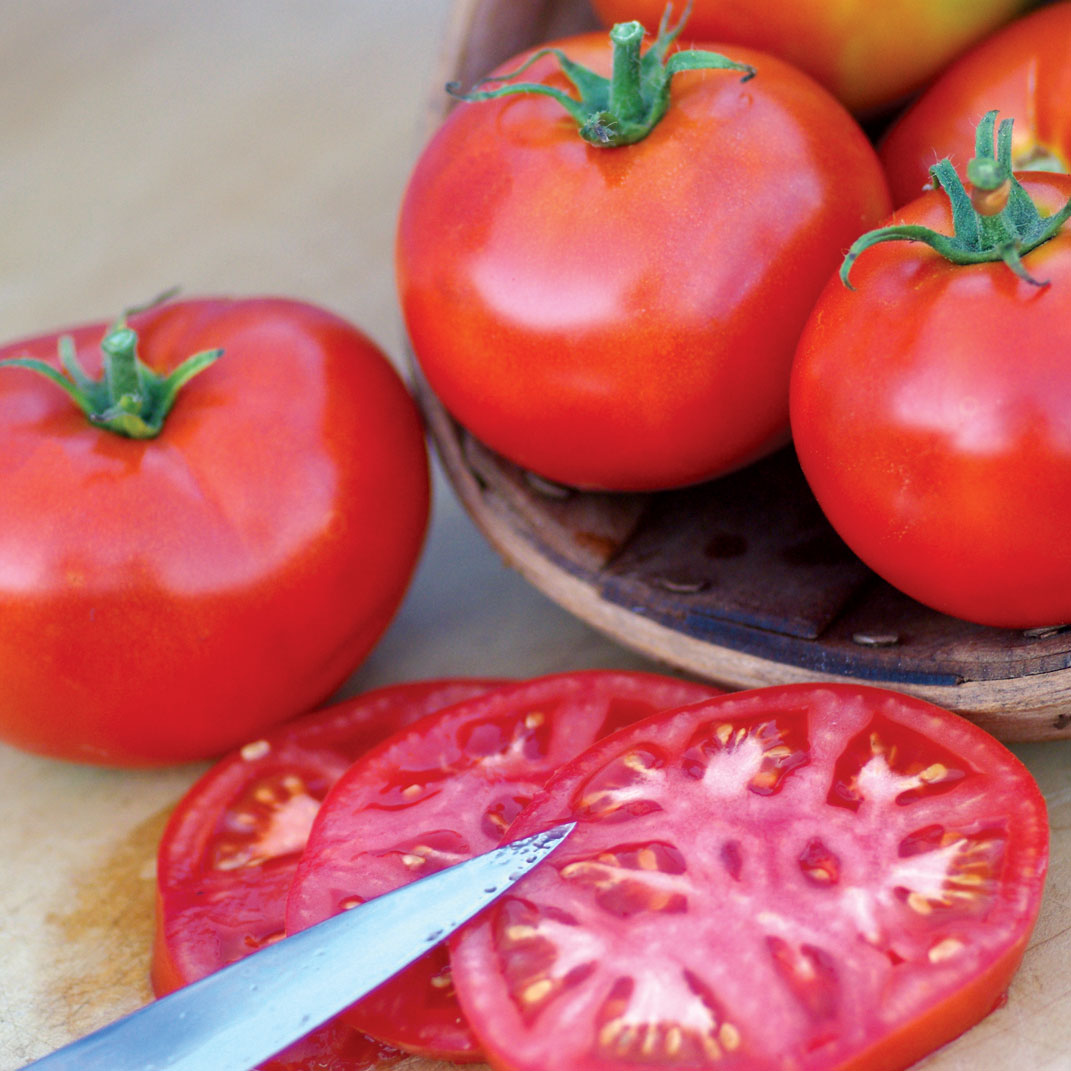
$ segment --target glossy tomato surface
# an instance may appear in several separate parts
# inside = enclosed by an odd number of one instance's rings
[[[295,720],[222,759],[191,787],[175,809],[158,849],[156,930],[151,973],[154,991],[159,996],[194,981],[282,937],[287,893],[315,815],[329,789],[355,759],[396,731],[435,710],[486,691],[505,682],[459,679],[416,682],[380,688]],[[264,1066],[265,1071],[362,1071],[398,1054],[338,1021],[323,1026]]]
[[[573,818],[579,825],[553,855],[488,909],[452,943],[455,980],[463,1008],[495,1067],[517,1071],[613,1071],[636,1066],[743,1071],[896,1071],[970,1027],[994,1007],[1019,964],[1039,906],[1048,855],[1044,800],[1028,772],[1002,745],[970,723],[913,698],[856,686],[807,684],[738,693],[648,719],[603,741],[559,772],[506,834],[511,838]]]
[[[356,666],[385,629],[406,589],[423,540],[428,508],[427,458],[418,412],[401,380],[382,353],[356,329],[324,310],[282,299],[176,301],[131,318],[146,365],[163,372],[197,351],[223,347],[223,356],[184,387],[158,438],[131,440],[93,426],[56,385],[23,368],[0,369],[0,661],[0,738],[21,747],[62,758],[109,764],[149,764],[215,755],[324,700]],[[98,373],[104,324],[69,331],[88,372]],[[56,364],[56,335],[10,345],[0,357],[31,355]]]
[[[808,72],[859,115],[889,108],[931,78],[964,49],[1029,6],[1029,0],[853,0],[773,0],[732,3],[725,0],[693,0],[685,34],[692,39],[731,42],[767,50]],[[636,19],[653,32],[667,5],[661,0],[592,0],[592,6],[609,23]]]
[[[888,210],[887,190],[874,151],[850,115],[809,79],[775,58],[733,48],[729,58],[754,65],[759,73],[747,83],[734,71],[685,72],[673,78],[670,110],[647,137],[633,145],[599,149],[585,143],[559,104],[537,95],[458,105],[424,151],[407,186],[396,249],[399,292],[412,347],[425,377],[446,408],[482,441],[525,468],[564,484],[615,490],[647,490],[698,482],[745,464],[787,440],[787,382],[792,350],[817,291],[847,245]],[[611,52],[607,34],[568,39],[562,46],[573,60],[608,74]],[[555,61],[547,56],[526,71],[524,79],[567,87]]]
[[[356,762],[337,783],[320,810],[295,875],[287,907],[287,931],[296,931],[373,897],[495,846],[506,828],[554,770],[603,735],[664,708],[700,701],[715,692],[708,686],[642,673],[594,670],[548,676],[491,692],[433,714],[391,738]],[[456,1002],[445,946],[439,946],[343,1015],[352,1026],[407,1050],[459,1061],[483,1058]]]
[[[1071,498],[1071,372],[1066,359],[1071,343],[1071,238],[1066,229],[1022,259],[1027,271],[1049,285],[1031,286],[1000,262],[962,267],[952,265],[921,243],[886,242],[863,253],[852,269],[852,291],[835,278],[829,282],[801,339],[792,381],[792,430],[803,471],[826,516],[851,549],[879,575],[926,606],[974,622],[1011,628],[1043,627],[1071,622],[1071,555],[1067,554],[1068,506]],[[931,193],[903,208],[894,218],[951,233],[950,212],[944,194]],[[1035,174],[1023,184],[1048,214],[1071,197],[1071,177]]]
[[[940,159],[950,158],[962,177],[974,152],[974,132],[980,117],[992,109],[999,109],[999,119],[1013,118],[1013,165],[1016,170],[1071,171],[1071,3],[1063,2],[1050,5],[1019,19],[991,36],[949,67],[891,127],[878,147],[896,205],[904,204],[920,195],[930,181],[929,168]]]

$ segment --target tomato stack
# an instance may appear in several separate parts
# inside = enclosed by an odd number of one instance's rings
[[[223,759],[179,803],[160,846],[154,983],[162,994],[276,939],[494,846],[572,819],[578,824],[564,845],[459,933],[266,1065],[266,1071],[364,1071],[402,1061],[406,1053],[526,1071],[615,1071],[626,1066],[759,1069],[901,1068],[970,1027],[998,1002],[1022,956],[1039,907],[1048,857],[1045,802],[1028,772],[999,742],[969,722],[914,698],[854,685],[792,685],[719,695],[706,686],[644,673],[590,670],[521,681],[443,680],[387,687],[301,719]]]
[[[1010,0],[955,7],[939,4],[692,4],[683,28],[652,1],[606,0],[594,5],[607,20],[638,18],[648,29],[646,52],[620,22],[610,33],[576,37],[510,60],[463,96],[418,160],[403,204],[397,258],[401,302],[416,360],[432,391],[457,421],[499,455],[546,479],[580,489],[647,492],[715,480],[793,440],[806,479],[835,531],[873,571],[923,605],[976,624],[1018,629],[1061,626],[1071,620],[1071,557],[1064,553],[1071,488],[1071,391],[1061,357],[1067,346],[1064,208],[1071,190],[1061,174],[1071,143],[1067,121],[1069,4],[1052,4],[1000,28],[1026,5]],[[882,237],[853,249],[850,281],[835,277],[847,249],[872,231]],[[936,77],[902,113],[905,96]],[[1014,180],[1023,167],[1050,171]]]

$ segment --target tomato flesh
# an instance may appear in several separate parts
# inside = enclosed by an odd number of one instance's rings
[[[554,770],[600,736],[663,708],[701,700],[713,694],[711,687],[642,673],[592,670],[551,676],[501,689],[436,713],[388,740],[354,764],[337,783],[319,813],[295,875],[287,907],[287,929],[289,933],[496,845],[507,827]],[[408,1051],[469,1062],[482,1056],[457,1005],[445,946],[439,946],[343,1015],[349,1024]]]
[[[572,818],[580,824],[553,856],[451,941],[455,982],[463,1009],[494,1066],[519,1071],[614,1071],[636,1065],[756,1071],[769,1068],[890,1070],[904,1067],[969,1027],[995,1006],[1021,957],[1039,907],[1047,859],[1045,802],[1028,772],[1003,746],[966,721],[914,698],[850,685],[792,685],[721,697],[681,711],[658,714],[597,744],[550,780],[544,792],[507,831],[511,839]]]
[[[158,850],[156,931],[151,972],[153,987],[158,996],[194,981],[283,936],[286,897],[314,817],[330,787],[358,756],[396,731],[435,710],[489,690],[506,682],[481,679],[448,679],[401,684],[374,690],[294,721],[221,760],[190,788],[172,815]],[[334,1020],[264,1066],[267,1071],[361,1071],[392,1056],[389,1049]]]

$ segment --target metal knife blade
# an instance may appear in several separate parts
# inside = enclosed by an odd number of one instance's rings
[[[412,962],[483,909],[547,855],[568,835],[575,823],[567,823],[462,862],[365,903],[260,950],[24,1067],[23,1071],[235,1071],[249,1071],[323,1023]]]

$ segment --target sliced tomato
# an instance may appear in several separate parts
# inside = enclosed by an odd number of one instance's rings
[[[151,973],[154,991],[161,996],[244,956],[282,935],[287,891],[316,812],[332,784],[358,756],[404,726],[440,708],[505,683],[481,678],[406,683],[374,690],[293,721],[221,760],[193,785],[172,814],[158,851],[156,932]],[[326,1026],[264,1066],[282,1071],[357,1071],[383,1062],[389,1050],[336,1022]]]
[[[507,837],[533,833],[570,817],[580,824],[559,849],[452,942],[454,977],[463,1009],[495,1067],[524,1071],[616,1071],[638,1065],[729,1071],[899,1070],[965,1030],[995,1007],[1018,966],[1039,907],[1048,855],[1044,799],[1029,773],[1003,746],[969,722],[921,701],[870,687],[807,684],[738,693],[647,720],[594,746],[550,781],[544,793],[510,828]]]
[[[337,783],[318,814],[294,879],[287,908],[287,930],[292,932],[496,845],[504,832],[553,771],[602,736],[664,708],[700,701],[714,693],[711,687],[643,673],[593,670],[548,676],[491,692],[434,714],[391,738],[356,762]],[[342,1015],[352,1026],[408,1051],[459,1061],[483,1058],[455,1000],[446,948],[441,945]]]

